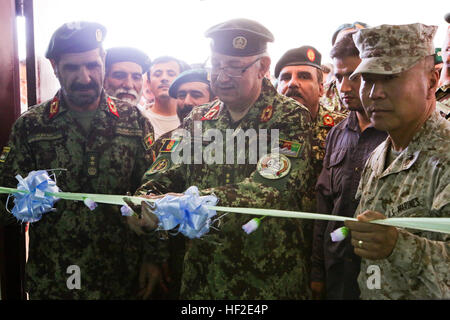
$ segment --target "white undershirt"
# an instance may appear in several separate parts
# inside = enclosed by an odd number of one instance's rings
[[[154,112],[149,109],[142,106],[138,105],[138,107],[141,112],[150,122],[154,128],[155,140],[165,133],[175,129],[180,126],[180,121],[177,115],[167,116],[160,115]]]

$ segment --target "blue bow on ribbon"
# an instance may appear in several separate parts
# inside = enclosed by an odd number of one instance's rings
[[[159,218],[159,228],[165,230],[170,230],[179,225],[178,232],[180,232],[191,239],[200,237],[209,231],[211,220],[212,217],[216,215],[216,211],[206,208],[206,206],[215,206],[218,201],[217,197],[213,195],[203,196],[199,196],[198,187],[190,186],[181,197],[169,195],[155,201],[156,207],[154,214]]]
[[[17,189],[27,191],[27,193],[14,193],[14,201],[15,205],[11,212],[17,219],[23,222],[34,222],[39,221],[44,213],[54,211],[53,205],[59,198],[45,195],[46,192],[56,193],[60,191],[56,184],[45,170],[41,170],[37,171],[31,171],[25,179],[20,175],[17,175],[16,178],[19,182]]]

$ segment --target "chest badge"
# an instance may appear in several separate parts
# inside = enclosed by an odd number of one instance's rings
[[[291,167],[291,163],[289,159],[285,155],[281,154],[272,153],[264,156],[258,161],[257,168],[258,173],[264,178],[273,180],[276,179],[280,179],[286,176],[290,171]]]

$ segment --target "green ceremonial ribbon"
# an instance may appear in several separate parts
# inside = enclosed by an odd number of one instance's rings
[[[344,221],[348,220],[357,221],[357,219],[353,218],[331,215],[283,210],[250,208],[213,206],[207,206],[208,209],[225,212],[264,216],[321,220],[340,221]],[[450,234],[450,218],[428,217],[403,217],[401,218],[391,218],[369,221],[372,223],[397,227],[415,229]],[[45,192],[45,196],[54,196],[65,200],[82,201],[87,198],[95,202],[100,203],[116,205],[126,205],[123,199],[126,198],[135,204],[140,205],[142,201],[148,201],[153,202],[156,200],[133,196],[93,194],[61,192],[55,193]],[[4,193],[8,194],[15,193],[29,193],[25,191],[12,188],[0,187],[0,193]]]

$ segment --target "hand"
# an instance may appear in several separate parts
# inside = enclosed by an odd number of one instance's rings
[[[155,291],[157,284],[159,284],[163,294],[167,294],[168,290],[166,283],[170,282],[170,278],[168,275],[168,269],[167,264],[163,264],[163,268],[155,264],[151,263],[142,263],[139,276],[139,284],[140,290],[137,295],[140,298],[144,300],[150,299]]]
[[[325,283],[323,282],[316,281],[312,281],[310,285],[311,287],[312,292],[313,300],[323,300],[325,297]]]
[[[367,259],[374,260],[384,259],[390,256],[396,244],[398,237],[398,233],[397,228],[389,226],[381,225],[367,222],[374,220],[385,219],[387,218],[381,213],[367,210],[362,214],[357,217],[358,221],[345,221],[345,225],[350,229],[352,238],[351,243],[354,247],[355,254]]]

